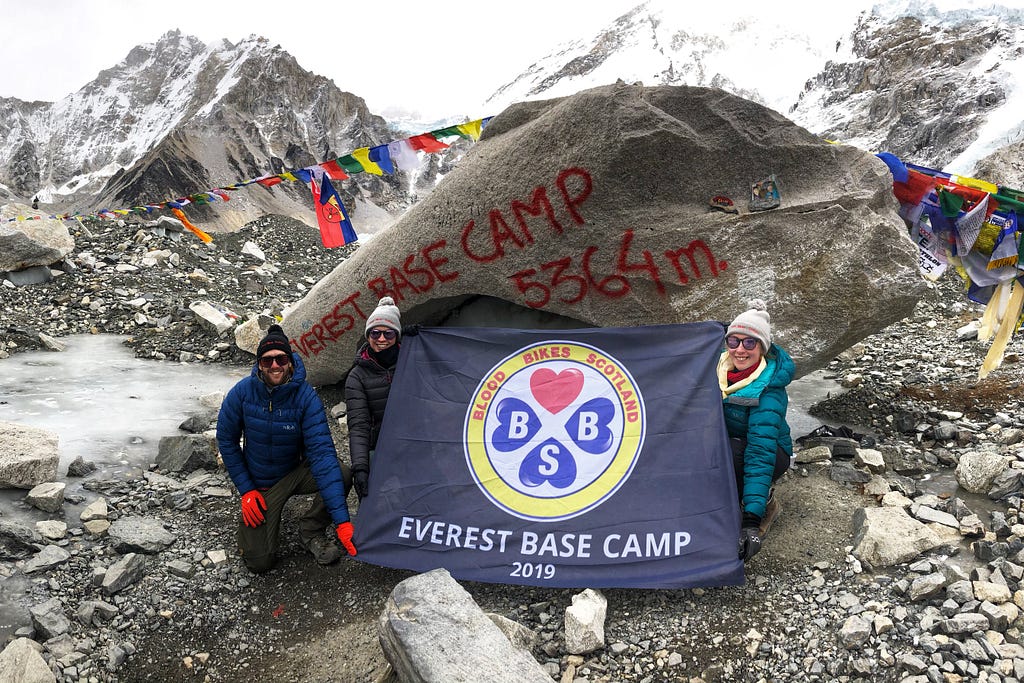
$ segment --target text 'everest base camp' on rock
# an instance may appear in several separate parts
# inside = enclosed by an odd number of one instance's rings
[[[849,146],[829,144],[767,108],[716,89],[616,84],[584,91],[569,97],[513,105],[491,120],[481,140],[435,190],[388,230],[388,238],[370,241],[320,282],[284,316],[283,327],[304,359],[310,382],[319,385],[339,382],[362,335],[365,319],[382,295],[393,296],[406,324],[548,328],[651,325],[704,320],[728,320],[753,297],[770,301],[776,339],[791,352],[801,375],[822,367],[850,345],[910,314],[925,286],[916,270],[916,254],[897,211],[889,169],[873,155]],[[782,193],[781,207],[766,211],[746,210],[752,183],[774,174]],[[742,211],[736,214],[708,209],[712,197],[730,197]]]

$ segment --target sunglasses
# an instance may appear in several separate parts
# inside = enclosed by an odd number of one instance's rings
[[[397,335],[396,331],[389,329],[383,330],[379,330],[373,329],[368,333],[368,337],[372,339],[377,339],[382,337],[387,340],[390,341],[395,339]]]
[[[741,339],[735,336],[728,336],[725,341],[729,349],[735,349],[739,347],[741,343],[744,349],[749,351],[755,349],[759,343],[757,339],[752,337],[748,337]]]
[[[275,365],[281,367],[285,367],[291,364],[291,358],[287,355],[276,355],[272,356],[264,356],[259,359],[259,364],[261,368],[268,369]]]

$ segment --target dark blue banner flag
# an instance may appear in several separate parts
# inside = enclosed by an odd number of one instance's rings
[[[550,331],[473,328],[433,328],[401,340],[401,352],[371,470],[369,495],[362,501],[355,522],[357,559],[384,566],[422,571],[444,567],[457,579],[557,587],[628,587],[673,588],[743,584],[744,576],[737,549],[740,520],[737,492],[715,368],[723,345],[724,327],[716,322],[658,326]]]

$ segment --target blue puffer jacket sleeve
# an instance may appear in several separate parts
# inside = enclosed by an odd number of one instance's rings
[[[279,387],[269,388],[259,377],[258,368],[254,367],[250,376],[237,383],[225,396],[217,422],[218,446],[228,473],[241,495],[255,488],[265,489],[272,486],[307,459],[325,504],[336,524],[349,520],[341,469],[322,403],[314,389],[305,382],[305,370],[300,358],[293,353],[293,377]]]
[[[303,383],[303,405],[302,430],[306,446],[306,455],[310,462],[310,469],[317,483],[326,506],[336,525],[350,520],[345,496],[345,492],[341,469],[333,440],[321,400],[312,387]]]
[[[778,448],[791,455],[793,450],[790,429],[786,420],[788,405],[787,387],[794,377],[796,367],[787,352],[773,344],[772,351],[766,359],[766,367],[754,382],[725,398],[724,405],[727,430],[731,437],[746,437],[747,444],[744,454],[744,469],[743,510],[760,516],[764,515],[776,460]]]

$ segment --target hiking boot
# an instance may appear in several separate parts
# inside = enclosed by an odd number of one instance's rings
[[[782,509],[781,505],[774,494],[774,487],[769,491],[769,497],[762,520],[759,526],[759,531],[761,538],[766,535],[771,525]]]
[[[308,540],[305,544],[306,548],[312,555],[318,564],[323,565],[330,565],[340,560],[342,554],[341,550],[337,544],[322,536],[318,536]]]

